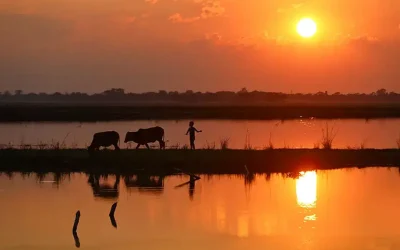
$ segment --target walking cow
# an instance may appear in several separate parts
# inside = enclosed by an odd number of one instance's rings
[[[95,150],[99,150],[100,147],[108,147],[112,145],[114,146],[115,150],[120,150],[119,145],[120,138],[118,133],[115,131],[107,131],[103,132],[95,133],[91,144],[88,148],[89,151]]]
[[[126,135],[125,139],[125,143],[132,141],[136,143],[137,143],[137,145],[136,149],[138,149],[141,145],[145,145],[148,149],[150,148],[148,144],[153,142],[158,141],[160,145],[160,149],[165,149],[164,134],[164,129],[158,126],[154,127],[153,127],[145,129],[139,129],[138,131],[134,132],[127,132]]]

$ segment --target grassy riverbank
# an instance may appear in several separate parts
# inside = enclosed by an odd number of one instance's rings
[[[6,149],[0,150],[1,172],[84,172],[111,173],[131,174],[143,172],[158,174],[167,174],[175,172],[174,168],[178,168],[188,172],[199,174],[242,174],[246,172],[245,165],[251,173],[266,173],[300,171],[315,169],[329,169],[351,167],[382,166],[400,166],[400,150],[394,149],[360,149],[356,150],[344,149],[333,150],[315,149],[284,149],[262,150],[198,150],[194,151],[186,150],[139,150],[101,151],[90,155],[86,150],[80,149],[46,150],[26,150]]]
[[[33,105],[0,105],[0,122],[57,121],[76,121],[87,122],[121,120],[148,120],[146,119],[161,120],[196,119],[240,119],[257,120],[280,119],[297,119],[301,117],[311,117],[327,119],[346,118],[370,119],[385,118],[400,118],[400,105],[392,105],[378,104],[370,105],[366,104],[360,105],[340,105],[338,104],[321,106],[313,105],[281,105],[259,106],[159,106],[87,106]]]

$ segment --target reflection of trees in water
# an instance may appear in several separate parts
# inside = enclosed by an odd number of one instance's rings
[[[7,179],[11,180],[13,178],[14,174],[13,172],[7,171],[3,173],[9,178]]]
[[[251,173],[248,174],[244,176],[244,180],[245,186],[249,187],[253,184],[254,184],[256,177],[256,175]]]
[[[266,173],[265,176],[266,181],[269,182],[271,179],[271,173]]]
[[[66,179],[70,180],[71,174],[72,173],[53,172],[54,173],[37,172],[33,173],[29,172],[22,172],[21,175],[23,179],[29,178],[33,174],[35,179],[37,183],[41,183],[46,182],[54,184],[52,185],[58,188],[61,183]]]

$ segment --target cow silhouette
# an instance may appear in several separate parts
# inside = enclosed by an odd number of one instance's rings
[[[120,138],[119,134],[115,131],[107,131],[103,132],[99,132],[94,134],[93,139],[90,146],[88,148],[89,151],[95,150],[99,150],[101,146],[102,147],[108,147],[112,145],[114,146],[115,150],[119,150],[120,149],[118,145],[120,140]]]
[[[154,127],[143,129],[139,129],[138,131],[134,132],[127,132],[125,138],[124,143],[131,142],[131,141],[137,143],[137,145],[136,149],[138,149],[141,145],[145,145],[148,149],[150,148],[148,144],[148,143],[152,143],[156,141],[158,141],[160,145],[160,149],[165,149],[164,134],[164,129],[158,126],[155,127]]]

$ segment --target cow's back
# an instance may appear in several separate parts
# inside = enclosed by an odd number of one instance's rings
[[[95,134],[94,135],[93,139],[93,143],[99,145],[103,146],[104,145],[110,145],[115,143],[118,142],[119,138],[119,134],[115,131],[106,131],[104,132],[99,132]]]
[[[153,127],[144,129],[140,129],[137,131],[139,135],[140,141],[142,144],[152,142],[163,140],[164,133],[164,129],[158,126],[157,127]]]

